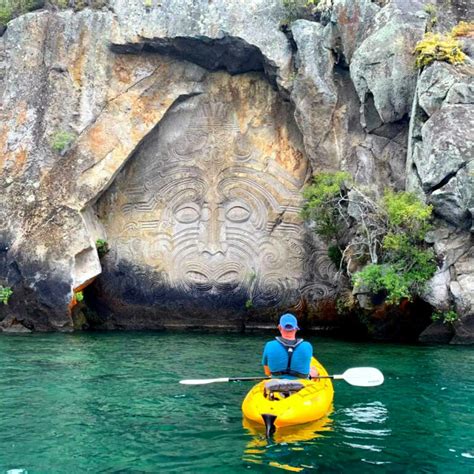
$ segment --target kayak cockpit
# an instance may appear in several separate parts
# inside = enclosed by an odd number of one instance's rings
[[[278,400],[289,397],[293,394],[298,392],[303,389],[305,385],[297,380],[279,379],[273,379],[264,383],[264,397],[270,400]]]

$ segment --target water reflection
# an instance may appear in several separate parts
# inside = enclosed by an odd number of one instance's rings
[[[268,440],[265,436],[265,430],[264,426],[243,418],[243,426],[247,431],[251,438],[247,445],[242,458],[244,462],[249,463],[264,465],[293,472],[299,472],[305,469],[316,467],[305,464],[294,463],[289,464],[285,458],[288,451],[305,451],[305,446],[318,438],[323,437],[325,432],[329,432],[333,430],[333,422],[329,415],[319,420],[304,424],[281,428],[277,429],[271,440]],[[279,453],[282,446],[285,448],[282,456]]]
[[[378,465],[387,463],[383,453],[386,447],[387,438],[391,436],[392,430],[387,426],[389,419],[389,412],[385,404],[379,401],[375,401],[367,403],[358,403],[339,409],[320,420],[311,423],[278,429],[271,440],[266,439],[263,425],[259,425],[244,418],[243,425],[250,437],[243,455],[244,462],[296,472],[318,468],[318,464],[308,465],[308,453],[325,451],[329,444],[334,447],[339,446],[346,446],[361,454],[356,458],[365,463]]]

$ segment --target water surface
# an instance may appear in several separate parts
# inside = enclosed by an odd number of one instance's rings
[[[337,382],[333,413],[321,423],[279,436],[269,444],[260,432],[242,426],[240,403],[250,387],[249,383],[218,384],[203,386],[182,386],[177,383],[182,378],[260,375],[260,351],[269,336],[148,333],[64,334],[5,335],[0,336],[0,473],[20,468],[29,473],[84,473],[164,472],[168,473],[277,472],[432,473],[474,473],[474,351],[466,347],[382,345],[344,342],[311,337],[316,354],[330,373],[340,373],[351,366],[374,366],[380,368],[386,376],[385,385],[375,388],[352,387],[341,381]]]

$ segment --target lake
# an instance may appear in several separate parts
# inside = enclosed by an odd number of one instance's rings
[[[163,333],[108,333],[4,335],[0,336],[0,473],[118,473],[133,472],[196,473],[247,472],[402,473],[474,473],[474,351],[468,347],[442,346],[415,346],[350,342],[310,336],[316,355],[330,373],[341,373],[349,367],[377,366],[385,375],[384,386],[369,388],[353,387],[342,381],[336,381],[333,411],[321,422],[277,435],[268,443],[261,431],[243,425],[240,405],[252,382],[189,386],[178,385],[179,379],[261,375],[261,349],[272,334],[260,335]]]

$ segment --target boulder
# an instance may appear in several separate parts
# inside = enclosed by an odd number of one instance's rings
[[[431,194],[436,213],[455,225],[460,227],[469,229],[472,224],[470,210],[473,206],[471,162],[474,158],[474,141],[471,137],[470,131],[474,122],[474,107],[461,104],[443,104],[443,106],[430,117],[422,127],[422,146],[419,153],[413,154],[413,161],[423,189],[426,193]]]
[[[418,103],[429,117],[440,109],[444,102],[452,87],[459,81],[460,77],[455,66],[445,62],[436,61],[431,66],[424,69],[419,78],[417,90]]]
[[[379,11],[373,19],[369,35],[356,50],[353,55],[350,65],[351,76],[361,102],[361,123],[368,129],[377,128],[380,124],[398,121],[408,114],[411,108],[416,85],[417,73],[414,67],[414,61],[412,53],[415,45],[422,37],[425,30],[426,16],[422,11],[423,7],[423,2],[419,0],[408,2],[404,0],[394,0]]]
[[[447,344],[452,340],[454,333],[452,326],[441,322],[434,322],[425,329],[419,336],[419,342],[431,344]]]
[[[336,169],[341,157],[337,155],[332,138],[332,127],[328,125],[332,122],[337,100],[337,91],[333,76],[334,59],[331,49],[331,27],[304,20],[297,20],[290,29],[297,47],[296,62],[297,73],[293,83],[291,99],[295,106],[295,118],[304,138],[305,149],[315,166],[328,169]]]
[[[209,70],[224,69],[233,74],[259,70],[264,71],[271,80],[284,88],[288,86],[292,55],[289,42],[279,27],[288,14],[279,0],[231,1],[212,1],[184,2],[180,0],[171,0],[164,2],[154,2],[149,8],[144,0],[110,0],[110,6],[114,13],[115,22],[110,39],[113,49],[122,52],[137,53],[141,51],[162,53],[193,62]]]
[[[474,195],[474,160],[467,163],[465,167],[460,169],[443,187],[432,192],[429,201],[434,207],[436,214],[443,217],[447,221],[467,230],[471,229],[473,225]]]
[[[450,309],[451,300],[449,290],[450,278],[450,274],[449,270],[443,270],[445,271],[438,270],[432,278],[427,282],[426,287],[421,296],[424,300],[436,309],[442,311]]]
[[[470,344],[474,344],[474,314],[470,314],[461,318],[456,322],[454,326],[455,334],[450,343],[453,344],[461,344],[465,345]]]
[[[331,22],[338,35],[342,54],[346,64],[350,64],[354,53],[370,33],[371,29],[367,26],[372,24],[374,19],[380,8],[372,0],[362,0],[355,2],[352,0],[333,0],[331,11]]]
[[[462,316],[474,313],[474,276],[473,272],[474,264],[474,247],[471,240],[471,245],[463,255],[456,261],[451,270],[453,278],[453,280],[450,285],[450,290],[453,296],[457,312]]]

